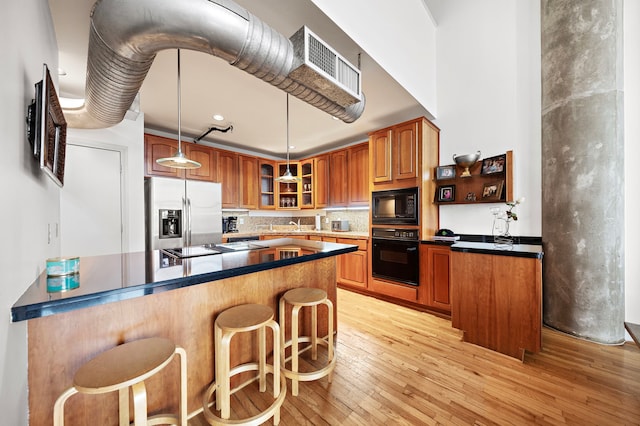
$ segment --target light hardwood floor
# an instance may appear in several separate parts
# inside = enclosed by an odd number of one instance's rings
[[[315,382],[300,383],[300,395],[294,398],[289,392],[281,410],[281,425],[555,425],[640,425],[640,349],[631,343],[620,346],[605,346],[579,340],[548,329],[543,329],[543,351],[535,355],[526,354],[525,363],[474,345],[461,342],[461,333],[451,327],[451,321],[343,290],[338,290],[338,327],[337,350],[338,360],[332,384],[325,378]],[[249,386],[234,396],[237,409],[235,415],[244,416],[269,403],[268,397]],[[192,426],[207,425],[201,414],[190,420]]]

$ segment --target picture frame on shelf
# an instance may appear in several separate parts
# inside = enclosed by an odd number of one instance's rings
[[[437,187],[436,192],[436,202],[451,202],[455,201],[455,185],[443,185]]]
[[[481,172],[482,175],[489,175],[499,173],[503,173],[505,169],[506,158],[506,154],[501,154],[501,155],[490,157],[483,159],[482,163]]]
[[[486,201],[493,200],[498,201],[501,199],[503,186],[505,181],[501,180],[500,181],[488,182],[483,185],[482,196],[482,200]]]
[[[455,178],[456,174],[455,171],[457,166],[453,165],[448,165],[446,166],[440,166],[436,167],[436,180],[442,180],[451,179]]]

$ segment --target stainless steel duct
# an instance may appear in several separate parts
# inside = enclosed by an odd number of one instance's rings
[[[299,79],[295,80],[289,75],[303,59],[296,58],[292,42],[243,8],[229,0],[98,0],[92,8],[86,82],[85,105],[80,109],[64,109],[69,128],[101,128],[113,126],[121,121],[142,85],[157,52],[174,48],[195,50],[219,57],[233,65],[348,123],[355,121],[361,116],[365,106],[364,94],[358,102],[344,106],[337,102],[334,93],[338,84],[326,91],[309,87]]]

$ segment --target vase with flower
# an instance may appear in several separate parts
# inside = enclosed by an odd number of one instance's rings
[[[513,246],[513,236],[509,233],[510,222],[519,220],[517,214],[514,210],[516,206],[523,203],[525,199],[523,196],[517,199],[518,200],[506,202],[507,209],[503,210],[498,207],[492,207],[490,210],[494,217],[493,221],[492,232],[494,243],[497,247],[509,248]]]

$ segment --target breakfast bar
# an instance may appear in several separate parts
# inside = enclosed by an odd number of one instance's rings
[[[28,375],[30,424],[51,425],[54,401],[71,383],[76,370],[91,358],[122,343],[150,337],[168,338],[186,350],[188,362],[188,412],[193,413],[201,409],[203,394],[214,377],[213,323],[218,313],[230,307],[246,303],[265,304],[277,312],[279,297],[289,289],[301,287],[313,287],[326,291],[329,300],[336,306],[336,256],[358,250],[355,245],[284,238],[255,243],[248,249],[187,258],[176,258],[158,250],[138,253],[80,258],[80,271],[66,291],[53,291],[45,272],[34,282],[14,305],[11,312],[13,322],[28,320]],[[65,417],[70,424],[112,424],[117,416],[118,394],[114,393],[97,396],[77,395],[66,404]],[[162,371],[147,381],[149,412],[177,411],[174,395],[178,392],[178,361],[174,360]],[[233,344],[232,363],[246,362],[251,355],[248,351],[250,341],[239,337]],[[327,312],[318,310],[319,324],[325,324]],[[302,319],[302,328],[310,327],[310,318]]]

